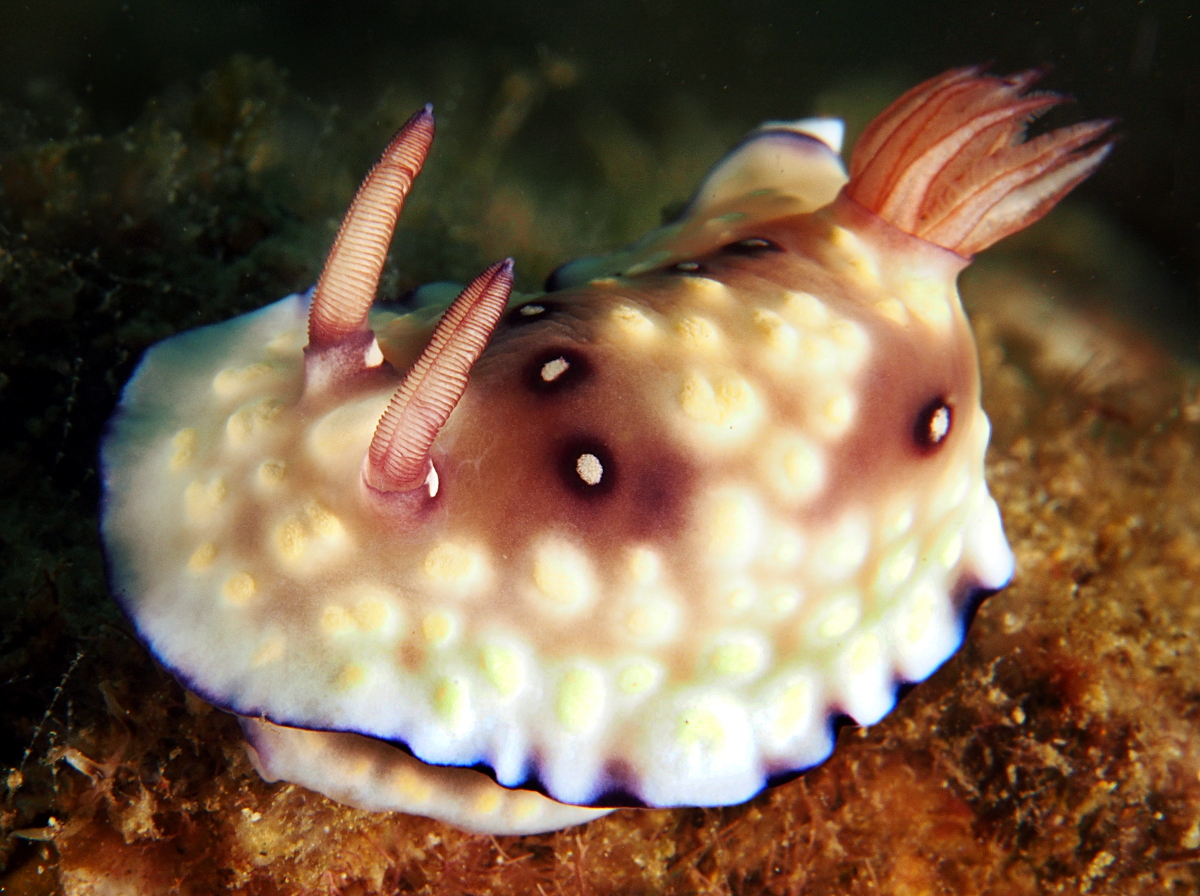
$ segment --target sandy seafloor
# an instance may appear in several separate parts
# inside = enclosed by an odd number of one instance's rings
[[[709,15],[666,0],[607,5],[602,14],[530,5],[345,7],[329,18],[317,4],[74,4],[65,0],[31,9],[8,3],[0,68],[0,800],[0,893],[427,893],[1182,894],[1200,891],[1200,377],[1197,372],[1200,235],[1200,77],[1186,57],[1200,34],[1188,3],[1052,4],[1006,12],[848,4],[751,4]],[[630,241],[683,201],[708,166],[760,119],[843,113],[855,129],[901,89],[948,66],[982,60],[1001,72],[1052,61],[1047,84],[1079,98],[1069,116],[1120,115],[1123,140],[1103,171],[1048,220],[979,259],[960,284],[980,342],[986,406],[995,428],[987,471],[1019,563],[1015,583],[983,604],[962,650],[875,727],[844,729],[828,763],[739,807],[617,813],[581,828],[528,838],[471,837],[424,818],[356,812],[289,785],[265,785],[247,764],[236,723],[192,698],[158,668],[107,598],[96,526],[96,442],[119,390],[145,346],[174,332],[255,308],[312,282],[352,189],[394,127],[425,100],[434,100],[441,130],[431,160],[406,210],[381,292],[392,298],[429,279],[466,279],[496,257],[516,256],[519,286],[532,289],[561,260]]]

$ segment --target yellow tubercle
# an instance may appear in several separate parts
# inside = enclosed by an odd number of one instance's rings
[[[704,318],[696,316],[689,316],[679,321],[676,326],[676,331],[684,347],[691,350],[706,351],[713,351],[719,345],[719,338],[717,330],[711,322]]]
[[[878,263],[873,253],[852,231],[840,226],[834,226],[830,233],[830,243],[837,251],[838,257],[862,284],[871,288],[879,288],[882,281]]]
[[[431,645],[440,647],[451,641],[458,631],[458,619],[453,615],[444,611],[434,611],[426,615],[422,621],[422,632],[426,641]]]
[[[194,458],[199,442],[199,437],[196,429],[190,427],[179,430],[173,437],[171,442],[172,452],[169,464],[171,471],[178,471],[189,465]]]
[[[188,569],[192,572],[201,572],[210,568],[217,555],[217,550],[216,545],[210,541],[201,544],[195,549],[189,558],[188,563]]]
[[[480,662],[486,677],[501,695],[506,697],[516,693],[524,682],[525,674],[523,659],[518,651],[509,645],[484,645],[480,652]]]
[[[260,463],[256,474],[258,482],[263,486],[272,487],[278,486],[284,481],[287,471],[287,462],[282,459],[270,459]]]
[[[862,616],[861,601],[858,595],[853,593],[847,593],[830,599],[824,609],[814,620],[813,631],[818,641],[828,642],[839,639],[854,629]]]
[[[472,806],[472,814],[478,818],[484,818],[495,814],[501,807],[503,802],[502,793],[497,789],[488,787],[480,790]]]
[[[654,551],[644,547],[639,547],[632,551],[629,558],[629,571],[631,579],[638,584],[649,584],[658,578],[661,567],[661,559]]]
[[[213,477],[205,482],[195,480],[187,486],[184,496],[187,515],[193,522],[207,522],[212,518],[227,496],[228,490],[225,481],[220,477]]]
[[[784,743],[804,730],[810,722],[815,706],[815,688],[811,679],[806,677],[791,682],[785,686],[774,702],[771,732],[773,739],[779,743]]]
[[[336,681],[336,686],[340,689],[344,690],[356,688],[366,683],[368,676],[366,669],[360,664],[354,663],[346,664],[340,671]]]
[[[649,662],[634,662],[622,669],[617,675],[617,687],[624,694],[633,696],[649,692],[658,684],[662,677],[662,670]]]
[[[871,670],[877,666],[883,657],[883,647],[880,637],[873,632],[867,632],[856,638],[849,647],[847,654],[848,664],[852,673],[862,674]]]
[[[593,727],[599,721],[605,701],[605,686],[602,676],[596,670],[585,667],[578,667],[568,670],[559,683],[556,698],[556,714],[562,727],[573,734],[579,734]]]
[[[258,382],[273,371],[272,365],[265,362],[257,362],[246,366],[236,368],[232,367],[221,370],[214,378],[212,385],[213,391],[217,396],[222,398],[234,396],[254,386]]]
[[[437,714],[452,732],[461,732],[471,725],[472,717],[469,687],[466,681],[453,677],[445,677],[436,684],[432,697],[432,704]]]
[[[325,607],[320,620],[321,629],[328,635],[334,636],[348,633],[356,629],[357,625],[352,615],[344,606],[337,604],[332,604]]]
[[[532,578],[538,593],[554,606],[564,609],[580,609],[592,601],[594,585],[590,562],[584,553],[568,543],[552,540],[543,543],[536,549],[533,561]]]
[[[783,315],[794,324],[805,330],[814,330],[825,326],[829,322],[830,312],[824,302],[810,293],[802,291],[789,291],[785,293],[781,311]]]
[[[735,374],[727,374],[712,380],[696,371],[685,379],[679,393],[680,406],[686,415],[695,421],[744,435],[757,416],[758,402],[753,390],[746,380]]]
[[[425,575],[436,582],[451,584],[464,584],[480,575],[482,560],[477,550],[455,542],[446,541],[436,545],[427,552],[422,565]]]
[[[274,398],[264,398],[243,406],[228,417],[226,425],[227,438],[235,446],[242,446],[268,428],[271,423],[283,410],[285,406],[283,402]]]
[[[405,765],[398,768],[390,777],[388,785],[392,791],[396,793],[410,805],[419,806],[429,801],[435,793],[432,783],[414,767]]]
[[[630,305],[620,304],[614,308],[611,314],[611,319],[621,333],[628,338],[633,338],[643,341],[647,340],[654,336],[657,326],[640,310]]]
[[[898,298],[913,315],[928,326],[942,332],[948,328],[953,317],[953,308],[958,302],[957,293],[940,278],[911,276],[900,280],[898,286]]]
[[[257,584],[252,576],[245,572],[238,572],[227,578],[222,588],[222,595],[229,604],[236,606],[242,606],[248,603],[254,596],[257,590]]]
[[[700,706],[689,708],[680,714],[676,728],[676,736],[679,744],[686,747],[691,747],[703,753],[717,753],[724,747],[727,737],[725,725],[720,715],[711,708]]]
[[[286,639],[281,635],[274,635],[264,640],[252,657],[251,664],[253,668],[260,668],[282,659],[286,652]]]
[[[709,662],[710,668],[719,675],[732,678],[748,678],[754,676],[763,669],[766,659],[766,651],[760,639],[747,635],[725,637],[712,651]]]

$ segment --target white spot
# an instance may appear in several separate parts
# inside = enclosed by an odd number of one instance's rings
[[[929,430],[927,436],[927,442],[931,445],[941,444],[949,432],[951,419],[949,407],[941,405],[934,412],[929,422]]]
[[[435,497],[439,491],[440,481],[436,467],[430,462],[430,468],[424,484],[427,487],[430,498]]]
[[[543,305],[535,304],[528,304],[521,306],[518,310],[519,314],[526,317],[530,317],[539,315],[545,312],[545,308]]]
[[[543,381],[548,383],[556,380],[570,368],[570,362],[561,356],[543,364],[540,372],[540,376]]]
[[[604,472],[602,463],[593,453],[583,453],[576,459],[575,470],[582,481],[589,485],[594,486],[599,484]]]
[[[378,367],[383,362],[384,358],[377,339],[372,338],[371,342],[364,354],[364,366],[369,369]]]

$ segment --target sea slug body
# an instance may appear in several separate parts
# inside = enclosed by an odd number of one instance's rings
[[[431,109],[420,110],[395,137],[356,195],[315,289],[221,324],[181,334],[150,348],[126,389],[103,442],[103,534],[114,594],[156,656],[191,690],[241,718],[254,762],[267,780],[287,779],[362,808],[422,813],[477,832],[524,833],[577,825],[617,806],[731,805],[830,754],[834,716],[871,725],[893,708],[899,683],[923,680],[959,646],[973,602],[1008,582],[1014,565],[982,467],[988,436],[974,343],[954,282],[973,254],[1037,219],[1095,168],[1108,151],[1107,122],[1085,122],[1024,141],[1024,122],[1060,98],[1028,91],[1033,72],[1000,79],[974,68],[951,71],[904,94],[865,131],[845,173],[839,123],[823,119],[763,125],[712,170],[680,217],[625,250],[559,267],[542,295],[513,297],[511,260],[492,265],[447,305],[436,325],[372,307],[398,213],[434,138]]]

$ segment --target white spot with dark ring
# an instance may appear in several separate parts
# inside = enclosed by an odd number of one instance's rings
[[[589,485],[594,486],[599,484],[603,475],[603,466],[595,454],[583,453],[576,459],[575,469],[581,480]]]
[[[941,405],[934,412],[929,419],[928,444],[933,445],[939,444],[945,439],[950,429],[951,422],[949,406]]]
[[[543,381],[548,383],[556,380],[569,369],[570,363],[564,357],[560,356],[543,364],[540,372],[540,376]]]

